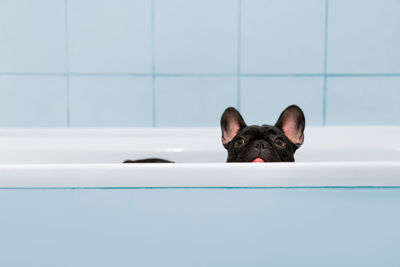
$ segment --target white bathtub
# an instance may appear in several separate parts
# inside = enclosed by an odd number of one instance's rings
[[[55,187],[59,186],[78,187],[169,187],[173,186],[192,187],[205,187],[220,186],[224,187],[291,186],[400,186],[400,127],[310,127],[305,134],[305,144],[295,153],[296,163],[252,164],[243,163],[225,164],[227,154],[220,142],[220,130],[216,128],[161,129],[157,128],[135,129],[66,129],[0,130],[0,187]],[[119,164],[127,159],[138,159],[148,157],[158,157],[175,161],[179,164]]]
[[[309,127],[305,134],[305,143],[295,156],[296,163],[225,163],[226,152],[220,143],[220,130],[216,128],[200,129],[83,129],[0,130],[0,266],[192,266],[363,266],[399,266],[400,228],[400,127]],[[176,162],[176,164],[120,164],[124,160],[159,156]]]

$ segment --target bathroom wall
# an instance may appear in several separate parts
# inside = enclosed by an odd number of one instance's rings
[[[202,189],[184,188],[134,189],[130,188],[118,189],[105,187],[97,189],[41,188],[9,189],[1,190],[0,198],[1,226],[2,232],[0,244],[0,265],[39,267],[46,266],[103,267],[116,266],[173,267],[201,267],[205,266],[234,267],[263,267],[268,266],[291,267],[295,266],[324,267],[350,266],[355,267],[398,267],[400,260],[399,250],[400,242],[400,215],[397,211],[400,204],[400,188],[260,188]]]
[[[397,0],[176,0],[0,0],[0,127],[140,127],[163,126],[218,126],[221,113],[228,106],[235,106],[240,110],[248,123],[273,124],[285,106],[295,103],[302,107],[306,115],[308,125],[400,125],[400,0]]]

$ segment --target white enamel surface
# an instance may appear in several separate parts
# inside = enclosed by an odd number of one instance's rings
[[[325,186],[400,186],[400,162],[385,162],[383,163],[286,163],[262,164],[243,163],[239,164],[221,164],[215,163],[193,164],[141,164],[133,165],[102,164],[42,165],[9,165],[0,167],[0,187],[294,187]]]
[[[220,130],[216,128],[174,128],[166,129],[154,128],[132,129],[38,129],[0,130],[0,187],[247,187],[292,186],[400,186],[400,127],[381,127],[309,127],[305,134],[305,142],[295,155],[296,163],[255,164],[251,163],[225,163],[227,153],[220,143]],[[119,164],[126,159],[138,159],[148,157],[160,157],[175,161],[178,164]]]

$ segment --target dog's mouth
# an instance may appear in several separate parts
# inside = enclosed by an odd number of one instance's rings
[[[258,157],[259,158],[256,158],[251,162],[256,163],[261,163],[265,162],[263,159]]]

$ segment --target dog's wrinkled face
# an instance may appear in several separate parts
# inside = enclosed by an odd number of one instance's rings
[[[227,162],[294,162],[294,152],[302,145],[304,138],[305,119],[302,111],[298,106],[292,105],[285,109],[280,116],[275,126],[266,125],[258,126],[247,126],[239,112],[235,109],[231,107],[226,109],[221,118],[222,142],[228,153]]]

